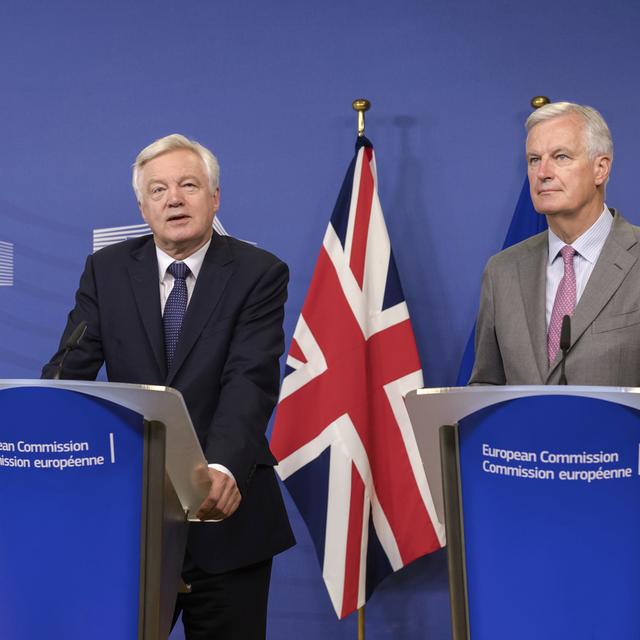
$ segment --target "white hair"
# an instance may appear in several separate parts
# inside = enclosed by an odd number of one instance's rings
[[[595,109],[591,107],[568,102],[558,102],[547,104],[534,111],[527,119],[525,125],[528,134],[533,127],[542,122],[566,115],[576,115],[581,118],[584,125],[584,139],[587,152],[590,158],[602,155],[606,156],[613,160],[613,142],[609,128],[601,114]]]
[[[133,165],[132,178],[132,184],[137,200],[141,202],[141,187],[139,183],[140,173],[145,164],[159,156],[170,151],[186,149],[198,155],[202,161],[209,179],[209,184],[212,193],[219,187],[219,162],[212,152],[198,142],[191,140],[180,134],[172,134],[156,140],[141,151],[137,156]]]

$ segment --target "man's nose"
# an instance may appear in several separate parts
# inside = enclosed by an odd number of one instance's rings
[[[168,188],[168,202],[169,206],[176,206],[182,203],[182,199],[180,190],[178,185],[173,185]]]
[[[541,158],[538,164],[537,171],[537,178],[542,181],[554,178],[553,177],[553,174],[551,162],[548,158]]]

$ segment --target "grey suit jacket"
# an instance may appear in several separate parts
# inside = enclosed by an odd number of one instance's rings
[[[470,384],[522,385],[543,384],[557,384],[560,376],[560,354],[550,366],[547,361],[545,296],[546,290],[546,265],[548,253],[547,231],[502,251],[490,259],[484,272],[476,334],[476,358]],[[636,387],[640,385],[640,228],[631,225],[612,208],[613,226],[572,317],[571,330],[571,343],[566,362],[566,373],[569,384]]]

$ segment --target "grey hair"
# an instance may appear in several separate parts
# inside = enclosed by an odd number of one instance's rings
[[[568,102],[557,102],[547,104],[534,111],[526,120],[525,127],[528,134],[533,127],[542,122],[566,115],[576,115],[581,118],[584,124],[584,136],[587,153],[592,159],[600,155],[608,156],[613,161],[613,142],[609,128],[601,114],[595,109],[591,107]]]
[[[146,163],[167,152],[182,149],[190,150],[200,157],[207,173],[212,193],[219,187],[219,163],[214,154],[201,144],[180,134],[172,134],[156,140],[141,151],[137,156],[133,165],[132,178],[132,184],[137,200],[141,202],[141,188],[139,184],[140,172]]]

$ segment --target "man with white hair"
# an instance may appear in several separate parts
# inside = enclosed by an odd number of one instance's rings
[[[605,190],[613,158],[613,145],[609,128],[600,114],[593,108],[565,102],[549,104],[532,113],[527,121],[526,156],[532,201],[536,210],[547,217],[548,230],[509,248],[490,258],[484,273],[476,335],[476,360],[470,384],[558,384],[561,375],[559,342],[563,316],[570,316],[571,337],[566,362],[566,376],[569,383],[585,385],[640,386],[640,228],[631,225],[616,211],[605,206]]]
[[[212,224],[220,203],[218,161],[207,148],[176,133],[156,141],[139,153],[133,168],[133,185],[142,215],[153,234],[106,247],[88,258],[61,343],[65,344],[74,328],[83,320],[88,323],[84,339],[65,359],[63,377],[71,379],[94,379],[104,362],[109,381],[171,386],[181,391],[210,468],[211,490],[196,515],[200,519],[220,522],[191,524],[183,573],[191,593],[179,594],[176,615],[181,611],[187,640],[255,640],[265,638],[267,602],[272,556],[295,544],[273,468],[276,463],[265,437],[268,420],[277,399],[280,374],[278,361],[284,349],[282,325],[288,278],[287,266],[270,253],[214,232]],[[46,378],[56,371],[63,353],[59,350],[42,372]]]

